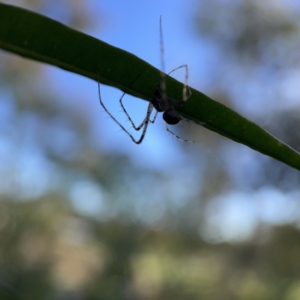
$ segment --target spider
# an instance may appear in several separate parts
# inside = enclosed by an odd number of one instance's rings
[[[131,124],[136,131],[142,130],[141,136],[136,140],[131,133],[110,113],[104,104],[101,97],[100,88],[100,82],[98,82],[98,92],[100,103],[103,108],[106,112],[122,129],[132,140],[134,143],[139,144],[142,142],[146,134],[149,123],[154,123],[156,119],[159,112],[163,112],[163,117],[165,125],[166,130],[173,135],[178,139],[185,142],[193,142],[195,141],[186,140],[181,138],[169,129],[168,125],[173,125],[177,124],[182,120],[189,121],[181,116],[175,109],[172,103],[185,102],[189,99],[192,93],[188,85],[187,86],[188,78],[188,65],[182,65],[174,69],[167,74],[169,75],[178,69],[185,68],[185,81],[183,89],[183,97],[181,101],[176,100],[171,98],[167,96],[166,91],[166,86],[164,68],[164,48],[162,26],[162,19],[160,16],[160,41],[161,63],[161,82],[157,86],[153,94],[152,99],[148,106],[145,118],[140,125],[136,126],[132,120],[130,116],[126,110],[123,104],[123,97],[125,96],[126,92],[123,93],[119,101],[122,109],[128,118]],[[154,108],[156,111],[152,120],[151,115]]]

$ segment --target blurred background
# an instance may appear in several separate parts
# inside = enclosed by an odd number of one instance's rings
[[[173,130],[184,138],[198,143],[184,143],[167,133],[160,116],[155,124],[150,126],[143,144],[137,145],[112,121],[99,104],[96,82],[63,70],[0,51],[0,299],[223,299],[273,299],[300,300],[300,173],[283,164],[198,126],[181,123]],[[149,1],[127,0],[88,0],[82,1],[18,0],[1,2],[30,9],[134,54],[158,68],[161,66],[159,47],[159,16],[163,16],[166,72],[184,63],[189,65],[189,85],[237,111],[295,149],[300,151],[300,4],[298,0],[153,0]],[[118,104],[122,91],[102,86],[103,100],[116,117],[130,129],[129,123]],[[124,100],[126,107],[136,124],[144,118],[148,103],[127,95]],[[173,73],[177,80],[184,81],[184,72]]]

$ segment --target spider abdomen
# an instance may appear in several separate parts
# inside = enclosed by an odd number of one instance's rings
[[[179,113],[173,108],[171,108],[167,110],[163,113],[163,118],[166,123],[170,125],[175,125],[179,123],[181,119],[181,117]]]

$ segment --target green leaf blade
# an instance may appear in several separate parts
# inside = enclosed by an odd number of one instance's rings
[[[160,71],[134,55],[85,34],[72,29],[56,21],[30,11],[16,7],[0,3],[0,48],[13,53],[32,59],[59,67],[97,81],[99,80],[98,65],[100,69],[100,82],[118,88],[127,93],[145,100],[151,101],[153,91],[160,79]],[[224,105],[215,101],[198,91],[192,89],[192,96],[184,105],[175,107],[184,117],[226,137],[276,159],[300,171],[300,155],[294,149],[283,143],[261,128]],[[182,99],[182,84],[167,75],[167,87],[168,95],[175,99]],[[131,86],[130,83],[138,76],[140,77]]]

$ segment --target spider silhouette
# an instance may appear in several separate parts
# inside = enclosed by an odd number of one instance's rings
[[[136,140],[133,135],[111,114],[103,103],[100,91],[100,83],[98,80],[98,91],[100,103],[103,108],[106,112],[120,127],[132,140],[134,143],[139,144],[142,142],[146,134],[149,123],[154,123],[156,119],[159,112],[163,112],[163,117],[166,129],[169,133],[173,135],[178,139],[185,142],[195,142],[189,140],[183,139],[177,135],[169,129],[168,125],[174,125],[178,124],[182,120],[189,121],[181,116],[174,108],[173,104],[183,103],[187,101],[192,94],[190,89],[188,85],[188,65],[182,65],[174,69],[167,74],[169,75],[178,69],[185,68],[185,81],[184,83],[182,100],[178,101],[169,97],[166,92],[166,76],[164,72],[164,47],[163,38],[162,23],[162,19],[160,16],[160,41],[161,63],[161,82],[157,86],[153,94],[152,99],[148,106],[145,118],[143,120],[138,126],[135,125],[130,116],[126,110],[123,104],[123,99],[126,93],[125,91],[119,100],[122,109],[128,118],[133,128],[137,131],[142,130],[141,136]],[[154,108],[156,111],[153,118],[151,120],[151,115],[153,111]]]

